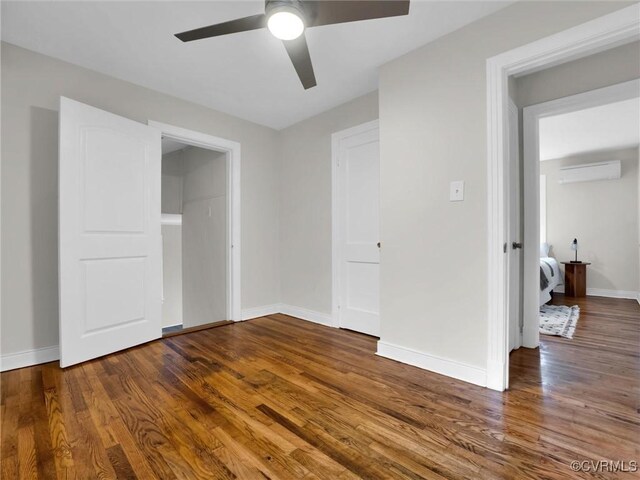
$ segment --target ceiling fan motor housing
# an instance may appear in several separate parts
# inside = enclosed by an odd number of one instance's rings
[[[265,0],[265,12],[267,19],[273,14],[279,11],[288,11],[296,14],[302,19],[307,27],[307,22],[306,13],[301,1],[297,0]]]

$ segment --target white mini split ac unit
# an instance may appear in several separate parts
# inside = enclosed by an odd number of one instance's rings
[[[559,179],[560,184],[592,181],[601,180],[611,180],[621,178],[621,163],[619,160],[586,164],[560,168]]]

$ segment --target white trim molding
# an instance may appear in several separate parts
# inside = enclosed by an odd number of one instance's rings
[[[267,316],[275,314],[280,312],[281,308],[281,304],[274,304],[263,306],[250,308],[242,310],[242,320],[248,320]]]
[[[592,288],[588,287],[586,290],[586,295],[590,296],[611,298],[624,299],[630,299],[634,300],[640,298],[640,293],[635,291],[627,291],[607,289],[596,288]],[[554,288],[554,292],[559,293],[564,293],[564,286],[559,286]]]
[[[181,322],[177,323],[176,323],[169,325],[163,325],[162,328],[164,330],[168,328],[179,326],[181,326],[184,324]]]
[[[338,327],[337,323],[332,315],[292,305],[281,303],[246,309],[242,310],[242,320],[248,320],[276,314],[283,314],[322,325],[332,327]]]
[[[482,368],[466,364],[429,354],[405,347],[382,341],[378,341],[376,354],[380,356],[424,369],[436,373],[481,386],[486,386],[487,372]]]
[[[284,304],[280,304],[280,313],[322,325],[337,328],[338,326],[331,314],[324,313],[315,311],[300,307]]]
[[[508,360],[508,313],[506,308],[508,295],[506,255],[503,251],[508,232],[508,195],[509,191],[508,164],[508,77],[527,74],[640,39],[640,4],[635,4],[599,18],[487,59],[487,130],[488,268],[488,312],[487,387],[503,392],[508,386],[509,371]]]
[[[541,174],[539,176],[539,180],[540,216],[539,214],[540,220],[540,243],[547,243],[547,179],[545,174]]]
[[[241,144],[237,142],[218,137],[159,122],[148,120],[148,125],[161,131],[162,136],[185,144],[215,151],[226,153],[228,178],[227,177],[228,205],[227,221],[228,225],[228,257],[227,268],[228,296],[227,300],[228,310],[228,319],[235,321],[242,321],[241,298],[241,185],[240,179],[241,165]]]
[[[7,371],[39,364],[51,362],[59,360],[59,346],[52,346],[37,349],[24,351],[3,355],[0,359],[0,371]]]

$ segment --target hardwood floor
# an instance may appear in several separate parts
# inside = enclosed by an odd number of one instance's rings
[[[521,349],[511,355],[512,389],[505,393],[494,392],[375,356],[375,339],[278,315],[164,339],[61,371],[54,363],[2,373],[2,478],[82,479],[107,478],[171,479],[178,478],[226,479],[231,478],[379,479],[396,478],[540,479],[593,478],[590,473],[570,471],[571,460],[640,460],[640,307],[633,301],[588,298],[577,302],[583,311],[573,340],[545,336],[540,350]],[[595,478],[637,478],[637,473],[599,473]]]

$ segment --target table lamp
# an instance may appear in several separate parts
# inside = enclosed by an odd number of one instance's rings
[[[575,260],[572,260],[571,263],[582,263],[580,260],[579,262],[577,257],[578,253],[578,242],[576,238],[574,238],[574,239],[570,246],[571,250],[575,251]]]

